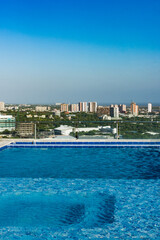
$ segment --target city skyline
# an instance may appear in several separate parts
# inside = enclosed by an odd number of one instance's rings
[[[99,1],[83,0],[78,2],[72,0],[66,1],[36,0],[32,1],[8,0],[0,3],[0,88],[0,100],[10,103],[15,103],[50,104],[56,102],[68,102],[89,101],[94,98],[100,103],[129,103],[134,100],[139,104],[150,102],[156,105],[160,103],[159,93],[160,85],[160,35],[159,31],[160,27],[160,2],[148,0],[137,1],[115,0],[114,2],[101,0]]]
[[[27,105],[44,106],[59,105],[63,104],[74,105],[74,104],[76,105],[80,103],[81,102],[88,102],[86,103],[92,102],[96,102],[100,107],[101,105],[104,106],[117,105],[124,104],[128,107],[130,107],[130,105],[132,102],[136,102],[139,106],[145,106],[147,107],[149,103],[150,103],[154,106],[160,106],[160,103],[155,103],[151,101],[152,102],[143,102],[139,103],[140,102],[131,100],[129,103],[129,100],[126,104],[126,102],[117,102],[113,101],[105,102],[92,101],[91,100],[87,101],[86,100],[82,101],[66,102],[68,101],[60,102],[50,102],[52,103],[40,102],[35,103],[27,102],[29,103],[25,102],[20,102],[16,103],[12,102],[13,103],[9,102],[5,102],[1,99],[0,98],[0,102],[4,102],[6,106],[7,105]]]

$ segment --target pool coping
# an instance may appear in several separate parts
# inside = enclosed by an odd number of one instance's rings
[[[160,139],[154,139],[156,140],[150,139],[141,139],[137,140],[127,139],[116,139],[98,140],[82,139],[84,140],[78,139],[80,140],[66,140],[60,139],[62,140],[56,139],[39,139],[35,141],[34,139],[16,139],[12,140],[10,140],[0,141],[0,150],[2,150],[6,148],[96,148],[105,148],[126,147],[156,147],[160,148]]]

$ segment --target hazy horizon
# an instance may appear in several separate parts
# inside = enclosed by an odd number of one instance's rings
[[[39,105],[43,106],[48,105],[56,105],[56,103],[60,103],[63,104],[61,103],[72,104],[78,104],[80,101],[76,102],[61,102],[45,103],[39,103],[41,102],[35,103],[4,103],[7,105]],[[112,104],[125,104],[126,106],[130,106],[131,102],[107,102],[108,103],[102,102],[104,103],[100,102],[97,102],[97,103],[100,107],[101,105],[104,106],[108,106]],[[146,106],[147,108],[148,104],[149,103],[151,103],[154,108],[154,106],[157,107],[155,106],[159,107],[160,105],[160,103],[148,102],[144,103],[134,101],[137,105],[142,106]],[[87,101],[90,102],[92,101]]]

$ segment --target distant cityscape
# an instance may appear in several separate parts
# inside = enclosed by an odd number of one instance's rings
[[[119,113],[128,113],[126,104],[112,104],[108,106],[102,106],[97,104],[97,102],[80,102],[75,104],[59,103],[53,104],[52,106],[55,106],[55,110],[60,107],[60,112],[85,112],[94,113],[103,111],[109,116],[118,118],[119,117]],[[1,112],[5,112],[7,110],[18,110],[20,107],[27,111],[28,107],[34,111],[37,112],[42,112],[49,111],[51,110],[51,105],[40,105],[20,104],[6,104],[6,106],[4,102],[0,102],[0,110]],[[138,116],[139,112],[139,106],[134,102],[133,101],[130,105],[130,113],[134,116]],[[152,111],[152,103],[148,103],[148,113],[151,113]]]
[[[10,136],[15,135],[26,137],[27,136],[33,136],[35,129],[35,122],[41,123],[48,122],[62,122],[62,124],[57,125],[53,127],[51,125],[50,128],[51,132],[58,133],[62,135],[69,134],[73,131],[74,121],[89,121],[93,122],[106,121],[118,121],[132,119],[141,119],[147,119],[151,120],[156,119],[158,120],[160,115],[160,107],[153,107],[151,102],[145,105],[147,106],[139,107],[135,102],[131,102],[130,107],[125,104],[114,104],[103,106],[100,105],[96,102],[81,102],[72,104],[62,103],[57,103],[53,105],[40,105],[18,104],[20,105],[5,104],[4,102],[0,102],[0,132],[2,136],[7,137],[10,132]],[[109,132],[113,134],[117,133],[116,129],[109,126],[104,126],[102,123],[98,125],[86,123],[83,127],[79,128],[79,131],[86,132],[94,131],[101,132]],[[47,129],[47,124],[41,124],[41,134],[47,137],[48,133],[44,134]]]

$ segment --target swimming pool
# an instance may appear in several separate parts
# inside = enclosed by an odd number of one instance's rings
[[[0,177],[39,178],[79,178],[83,179],[88,178],[125,179],[155,179],[159,178],[160,166],[160,148],[124,148],[48,148],[9,148],[1,152],[0,167],[1,168]]]
[[[160,148],[150,148],[8,148],[0,152],[0,238],[5,239],[66,239],[115,239],[113,238],[122,239],[140,238],[149,239],[159,239],[160,233],[160,194],[160,182],[159,178],[160,166]]]

